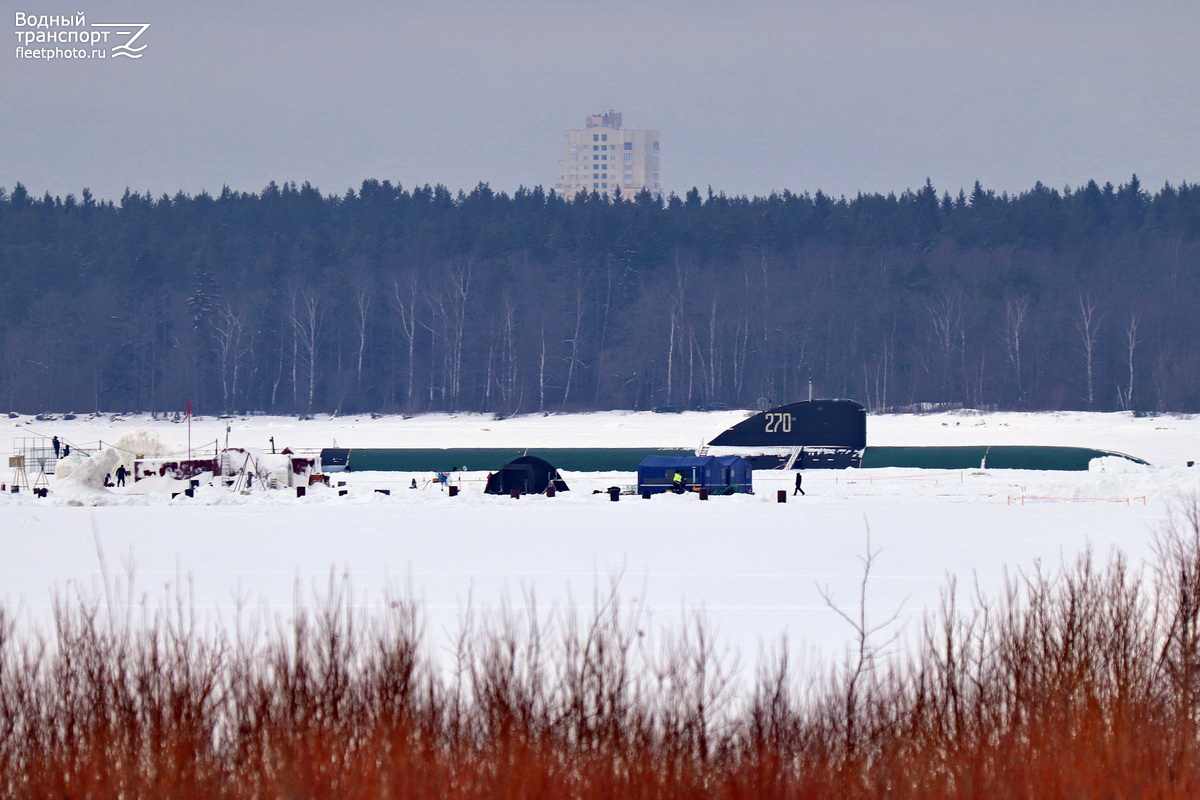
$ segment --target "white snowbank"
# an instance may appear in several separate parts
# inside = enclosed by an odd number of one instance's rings
[[[105,478],[112,475],[122,461],[122,453],[112,448],[106,448],[100,452],[90,455],[84,455],[75,450],[68,456],[59,460],[55,469],[55,490],[58,491],[69,483],[96,489],[104,489]]]
[[[1090,472],[1110,474],[1121,474],[1144,473],[1148,470],[1153,470],[1152,466],[1141,464],[1119,456],[1107,456],[1093,459],[1089,462],[1088,468]]]

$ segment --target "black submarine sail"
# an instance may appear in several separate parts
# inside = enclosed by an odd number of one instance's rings
[[[859,467],[866,444],[866,408],[856,401],[845,399],[811,399],[772,408],[754,415],[728,429],[710,441],[706,449],[712,454],[736,454],[745,457],[755,469],[798,469]]]

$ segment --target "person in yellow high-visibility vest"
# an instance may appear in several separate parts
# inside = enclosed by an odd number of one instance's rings
[[[673,491],[676,493],[682,493],[684,490],[684,477],[681,471],[676,470],[673,475],[672,479]]]

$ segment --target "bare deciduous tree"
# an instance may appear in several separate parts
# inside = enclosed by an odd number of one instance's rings
[[[356,366],[356,387],[360,393],[362,389],[363,366],[370,318],[371,301],[375,290],[365,282],[358,285],[355,292],[355,317],[354,321],[357,343]]]
[[[1126,356],[1128,371],[1126,387],[1117,387],[1119,401],[1122,409],[1129,410],[1133,407],[1133,399],[1135,383],[1135,355],[1137,346],[1140,342],[1137,335],[1139,318],[1136,312],[1131,312],[1126,323],[1125,332]]]
[[[926,306],[930,328],[930,339],[938,362],[926,368],[933,370],[936,384],[940,385],[946,395],[943,400],[949,399],[949,393],[953,391],[955,367],[961,366],[961,361],[965,348],[965,331],[963,321],[963,303],[961,293],[945,290]]]
[[[1098,304],[1087,295],[1078,295],[1078,302],[1076,327],[1081,339],[1083,348],[1085,372],[1085,400],[1088,408],[1092,408],[1095,402],[1094,387],[1094,372],[1095,354],[1098,337],[1098,333],[1102,315],[1098,313]]]
[[[246,336],[246,312],[244,308],[235,309],[231,303],[225,302],[216,308],[210,320],[214,340],[217,346],[220,378],[222,390],[222,409],[229,412],[235,408],[239,394],[239,379],[245,358],[253,351],[253,337]]]
[[[1002,335],[1008,360],[1013,369],[1018,403],[1023,405],[1025,401],[1025,391],[1023,383],[1022,354],[1022,339],[1026,329],[1030,303],[1025,295],[1007,298],[1005,305],[1005,323]]]
[[[304,287],[293,287],[290,293],[291,323],[294,336],[294,349],[296,365],[304,367],[306,393],[304,407],[306,413],[311,413],[314,407],[315,391],[319,376],[319,349],[322,337],[323,307],[316,292]],[[294,381],[298,382],[297,367],[293,366]]]

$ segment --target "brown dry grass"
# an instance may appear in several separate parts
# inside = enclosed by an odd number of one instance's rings
[[[857,654],[819,677],[795,675],[784,650],[743,689],[698,618],[651,648],[636,609],[623,608],[614,587],[590,619],[569,613],[547,623],[529,598],[525,612],[465,618],[449,670],[440,669],[426,649],[417,603],[394,601],[384,617],[355,618],[345,581],[332,581],[326,598],[286,627],[248,633],[201,630],[183,603],[140,621],[113,617],[110,603],[67,600],[57,604],[53,635],[19,634],[11,615],[0,608],[0,796],[7,798],[428,798],[435,800],[482,798],[989,798],[1192,798],[1200,790],[1200,506],[1193,500],[1158,538],[1154,564],[1135,571],[1119,556],[1101,565],[1090,553],[1054,576],[1039,570],[1012,576],[1000,598],[975,597],[962,608],[951,585],[940,612],[928,617],[921,642],[888,653],[863,636]]]

